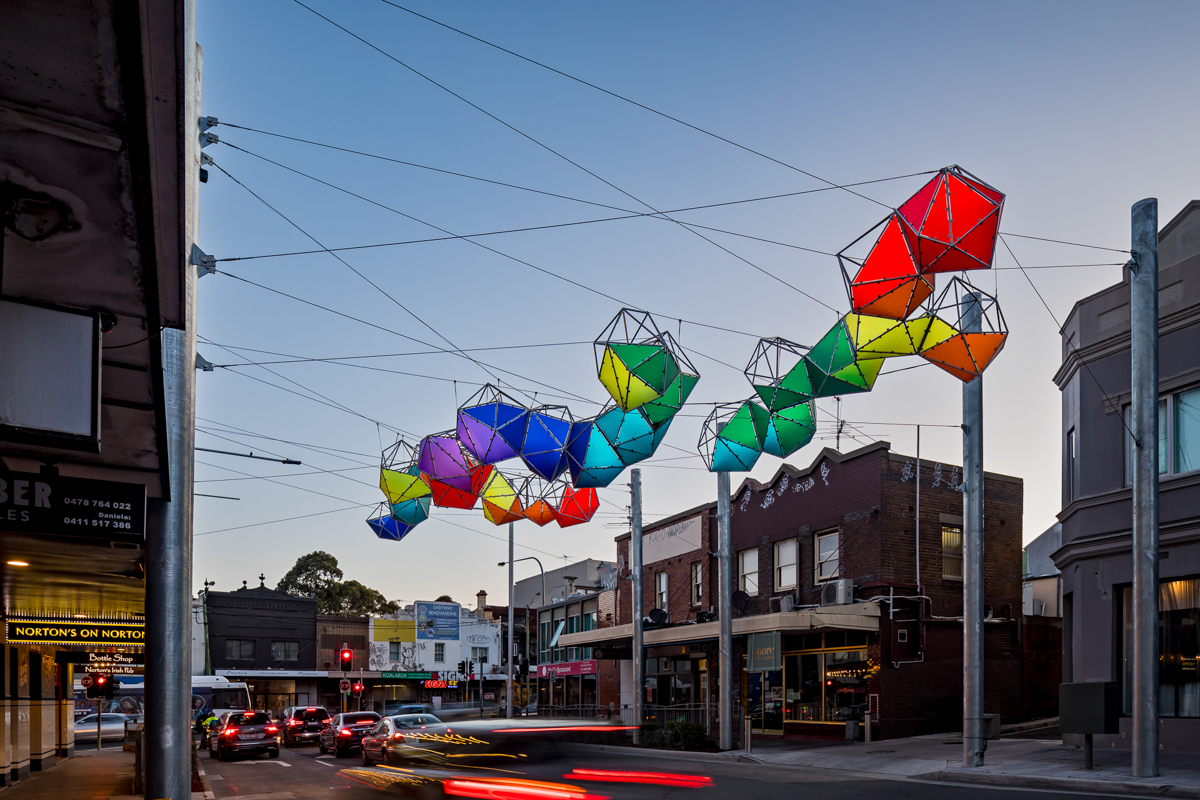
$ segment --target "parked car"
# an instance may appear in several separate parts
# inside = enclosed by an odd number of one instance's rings
[[[266,753],[272,758],[279,758],[279,727],[273,722],[265,711],[238,711],[222,713],[210,734],[210,757],[224,761],[239,753]]]
[[[362,737],[378,724],[382,717],[374,712],[349,712],[333,716],[326,727],[321,730],[318,740],[320,752],[326,754],[332,751],[338,758],[345,757],[355,750],[360,749]]]
[[[123,739],[125,734],[126,715],[115,713],[102,713],[100,723],[101,729],[100,734],[102,740]],[[76,742],[95,742],[97,734],[97,715],[93,713],[76,720],[74,724]]]
[[[284,746],[289,748],[300,742],[318,740],[322,729],[328,725],[330,717],[329,712],[322,706],[305,706],[303,707],[289,707],[285,709],[280,721]]]
[[[376,763],[388,764],[395,760],[402,761],[412,758],[440,753],[448,743],[450,729],[442,720],[430,714],[405,714],[388,717],[382,720],[362,738],[361,747],[362,762],[366,767]]]

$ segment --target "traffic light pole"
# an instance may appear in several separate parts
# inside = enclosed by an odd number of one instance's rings
[[[507,671],[506,680],[507,684],[506,699],[506,718],[513,718],[513,705],[514,677],[513,662],[515,653],[513,645],[514,627],[514,523],[510,522],[508,528],[508,599],[507,622],[508,635],[507,640]],[[525,624],[528,628],[528,619]]]
[[[96,733],[97,731],[96,747],[97,751],[102,749],[102,707],[103,697],[97,697],[97,711],[96,716],[97,724]]]

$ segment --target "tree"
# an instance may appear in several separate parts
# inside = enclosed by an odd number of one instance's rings
[[[316,598],[318,613],[338,615],[362,616],[396,613],[400,607],[398,602],[388,601],[383,594],[354,580],[342,582],[343,571],[339,568],[337,558],[321,550],[299,557],[294,566],[277,585],[276,590],[295,596],[307,596]]]
[[[435,602],[453,602],[452,598],[448,595],[442,595],[436,598]]]

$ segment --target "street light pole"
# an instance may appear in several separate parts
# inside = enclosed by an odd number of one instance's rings
[[[508,604],[507,615],[508,635],[506,660],[507,666],[506,681],[507,685],[506,698],[506,718],[511,718],[513,714],[513,691],[514,687],[513,674],[513,667],[514,649],[513,645],[514,627],[514,567],[513,563],[514,547],[514,522],[509,522],[508,553]],[[528,620],[526,622],[528,628]]]
[[[1132,775],[1138,778],[1159,776],[1159,645],[1158,641],[1159,541],[1159,440],[1158,398],[1159,364],[1158,320],[1158,243],[1157,200],[1150,197],[1132,206],[1131,325],[1131,420],[1134,443],[1132,465],[1133,526],[1132,535],[1133,565],[1133,714]]]
[[[515,599],[515,585],[512,565],[521,561],[532,560],[538,564],[541,577],[542,591],[534,596],[540,595],[545,603],[546,599],[545,570],[539,558],[530,556],[514,560],[510,535],[510,543],[509,560],[505,562],[499,562],[498,566],[509,565],[509,599],[510,617],[509,621],[510,643],[512,638],[512,610]],[[529,617],[529,605],[526,604],[526,625],[525,644],[526,652],[525,657],[528,664],[529,656],[529,643],[532,629]],[[528,705],[529,683],[528,674],[526,674],[526,702]],[[509,691],[512,692],[512,676],[510,667],[509,676]],[[510,706],[509,711],[510,717],[512,710]]]
[[[641,489],[640,469],[634,468],[631,472],[631,528],[632,592],[633,632],[632,636],[633,678],[635,691],[634,702],[634,716],[635,722],[634,737],[635,743],[640,743],[640,729],[644,722],[645,668],[643,646],[643,568]]]
[[[964,385],[962,390],[963,416],[964,523],[963,528],[963,638],[964,676],[963,767],[981,767],[984,762],[983,719],[984,705],[984,665],[983,616],[984,611],[983,536],[984,486],[983,463],[983,386],[981,375]],[[982,307],[980,295],[968,292],[962,299],[963,332],[978,332],[982,330]]]
[[[733,748],[733,718],[732,597],[732,551],[730,505],[730,478],[728,472],[717,472],[718,574],[719,616],[719,679],[718,683],[719,749],[727,751]]]

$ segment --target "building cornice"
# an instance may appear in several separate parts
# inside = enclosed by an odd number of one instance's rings
[[[1130,351],[1131,335],[1129,331],[1124,331],[1110,338],[1080,348],[1070,347],[1067,355],[1053,377],[1053,381],[1061,391],[1082,366],[1120,353]],[[1160,336],[1178,331],[1193,325],[1200,323],[1200,303],[1160,317],[1159,326]]]

